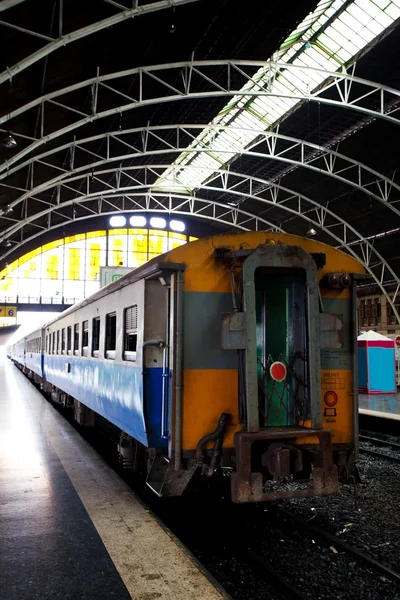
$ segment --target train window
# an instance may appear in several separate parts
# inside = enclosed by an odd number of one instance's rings
[[[76,356],[79,352],[79,323],[78,323],[74,325],[74,353]]]
[[[113,359],[115,358],[116,342],[116,313],[111,313],[106,316],[106,331],[105,350],[105,354],[106,358]]]
[[[57,354],[60,354],[60,330],[58,330],[57,333],[56,351]]]
[[[88,322],[87,320],[82,322],[82,354],[83,356],[87,356],[88,352]]]
[[[137,305],[133,305],[133,306],[126,308],[124,312],[124,338],[123,359],[129,361],[136,361],[137,341]]]
[[[56,340],[55,342],[56,338],[55,335],[56,335],[54,331],[52,334],[52,354],[55,354],[56,351],[55,346]]]
[[[72,346],[72,328],[70,325],[67,329],[67,353],[70,354],[71,354]]]
[[[61,353],[64,354],[66,353],[66,331],[64,327],[61,331]]]
[[[100,332],[100,317],[97,317],[93,319],[92,324],[92,356],[97,357],[99,356],[99,352]]]

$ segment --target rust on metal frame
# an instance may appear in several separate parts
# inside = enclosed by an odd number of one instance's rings
[[[257,502],[297,497],[320,496],[332,494],[338,492],[338,478],[337,467],[333,464],[331,431],[322,429],[312,429],[301,427],[271,427],[255,432],[242,431],[235,434],[236,464],[236,471],[232,475],[232,500],[237,503]],[[268,441],[292,439],[309,436],[317,437],[319,441],[322,460],[322,467],[314,468],[312,484],[309,488],[289,491],[281,491],[264,492],[263,485],[263,477],[261,472],[251,472],[251,452],[253,441]]]

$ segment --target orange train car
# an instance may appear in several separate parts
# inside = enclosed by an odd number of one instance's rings
[[[365,271],[354,258],[334,248],[310,239],[275,233],[250,232],[209,237],[176,249],[163,256],[163,261],[183,263],[182,395],[177,412],[176,398],[172,397],[168,472],[185,465],[190,470],[199,465],[206,475],[212,476],[219,465],[232,470],[232,499],[236,502],[250,502],[289,497],[330,494],[337,490],[339,476],[346,477],[353,472],[357,440],[356,335],[356,281]]]

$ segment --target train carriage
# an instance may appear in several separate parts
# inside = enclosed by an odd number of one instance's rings
[[[8,349],[7,354],[10,359],[17,365],[22,369],[24,369],[26,360],[26,338],[22,337],[17,341]]]
[[[43,329],[42,385],[58,402],[73,406],[78,422],[92,426],[96,412],[120,429],[119,453],[129,469],[143,463],[137,456],[146,457],[148,485],[160,496],[181,494],[197,470],[211,478],[222,466],[231,472],[232,499],[236,502],[252,502],[280,498],[334,493],[338,487],[338,476],[352,469],[357,436],[355,282],[364,271],[357,261],[343,252],[310,239],[276,233],[250,232],[212,236],[183,246],[154,259],[66,311]]]
[[[27,375],[37,383],[42,382],[43,372],[43,362],[44,358],[43,345],[43,339],[44,333],[42,327],[30,333],[26,337],[26,352],[25,371]]]

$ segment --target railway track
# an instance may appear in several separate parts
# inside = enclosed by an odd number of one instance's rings
[[[371,568],[381,572],[387,577],[400,584],[400,572],[370,556],[357,548],[348,544],[337,536],[328,532],[317,526],[312,524],[303,518],[275,504],[274,508],[279,514],[298,526],[303,530],[330,545],[354,557],[359,561]]]
[[[301,600],[308,600],[308,596],[302,591],[291,583],[290,580],[279,572],[262,558],[253,550],[240,551],[241,560],[247,561],[253,570],[257,572],[257,575],[269,583],[274,582],[277,588],[286,597]]]
[[[180,526],[176,527],[175,517],[170,520],[163,510],[159,510],[159,504],[155,498],[142,495],[141,490],[135,487],[135,491],[144,503],[150,505],[151,512],[155,514],[159,522],[164,523],[174,536],[181,540],[182,546],[186,547],[200,567],[211,574],[224,591],[224,597],[229,600],[244,597],[241,593],[237,594],[236,587],[240,582],[234,582],[234,587],[225,583],[231,584],[234,577],[231,570],[225,571],[225,565],[218,568],[224,559],[241,567],[245,566],[250,576],[240,583],[245,588],[249,585],[254,586],[254,580],[259,580],[258,586],[251,588],[251,597],[255,600],[270,600],[278,598],[282,600],[306,600],[310,599],[309,590],[299,589],[294,582],[279,570],[270,564],[269,557],[257,544],[248,548],[244,545],[238,545],[234,542],[228,542],[222,545],[215,538],[211,548],[217,554],[210,564],[204,565],[204,555],[210,551],[210,532],[207,527],[207,518],[198,531],[192,531],[188,537],[186,526],[184,536]],[[311,536],[319,539],[329,546],[333,546],[347,554],[353,556],[360,562],[371,568],[381,572],[388,578],[400,585],[400,573],[344,542],[338,537],[325,531],[286,509],[273,504],[273,510]],[[375,443],[375,439],[363,434],[359,439],[363,442]],[[400,444],[391,443],[389,447],[400,452]],[[232,506],[232,518],[229,522],[239,518]],[[378,440],[382,446],[388,446],[386,441]],[[178,521],[186,517],[178,511],[179,515]],[[228,532],[224,532],[223,538],[228,539]],[[107,438],[110,445],[114,442],[111,438]],[[195,514],[200,514],[201,506],[198,513],[195,509]],[[121,474],[116,464],[115,469]],[[101,447],[105,440],[103,436]],[[220,535],[225,530],[223,526]],[[270,527],[275,528],[273,522]],[[197,555],[200,547],[200,556]]]
[[[395,443],[388,440],[381,439],[377,438],[365,433],[361,434],[360,433],[359,440],[365,442],[372,443],[379,446],[386,446],[394,449],[399,451],[400,453],[400,443]]]
[[[173,536],[184,550],[190,555],[193,561],[221,592],[225,600],[234,600],[226,585],[225,579],[231,579],[231,573],[218,572],[213,574],[212,565],[205,566],[202,559],[193,548],[192,537],[196,539],[194,546],[203,544],[202,535],[209,533],[205,523],[199,532],[190,528],[184,508],[176,520],[177,515],[167,507],[142,483],[135,482],[123,470],[120,464],[115,458],[114,446],[117,442],[108,431],[103,430],[99,437],[91,435],[92,431],[83,429],[71,418],[68,412],[58,406],[53,405],[103,457],[108,463],[132,488],[137,496],[155,520]],[[231,559],[242,565],[246,565],[253,578],[263,581],[265,585],[260,585],[258,590],[252,590],[252,597],[256,600],[309,600],[308,596],[298,588],[286,577],[265,560],[257,554],[256,550],[233,544],[227,547],[219,543],[213,543],[213,549],[221,559],[228,551]],[[176,527],[181,518],[186,525]],[[207,554],[209,550],[209,538],[206,542]],[[190,534],[187,539],[183,532],[187,533],[190,529]]]
[[[384,452],[380,452],[373,449],[360,446],[359,450],[364,454],[372,456],[376,458],[382,458],[390,460],[394,462],[400,463],[400,443],[396,443],[388,440],[377,438],[372,434],[366,432],[360,434],[359,438],[360,442],[366,443],[380,447],[387,448],[393,450],[399,454],[389,454]]]

